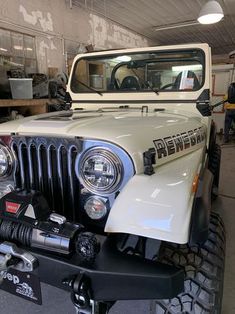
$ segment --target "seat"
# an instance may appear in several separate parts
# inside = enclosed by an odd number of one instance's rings
[[[121,90],[140,90],[140,85],[138,79],[134,76],[128,76],[123,79],[121,84],[120,87]]]
[[[200,84],[198,79],[196,75],[193,71],[187,70],[186,71],[180,72],[177,76],[173,85],[172,89],[175,90],[184,90],[184,88],[182,88],[181,89],[182,78],[193,78],[193,84],[192,88],[185,88],[186,89],[196,90],[200,88]]]

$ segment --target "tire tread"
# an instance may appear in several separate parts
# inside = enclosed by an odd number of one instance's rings
[[[224,259],[225,257],[225,232],[224,225],[220,216],[216,213],[212,213],[211,215],[208,239],[203,245],[190,247],[187,245],[180,245],[164,242],[160,250],[158,260],[165,263],[178,266],[183,268],[185,272],[184,292],[172,299],[162,300],[155,300],[151,305],[151,313],[158,314],[217,314],[221,313],[221,308],[223,288]]]

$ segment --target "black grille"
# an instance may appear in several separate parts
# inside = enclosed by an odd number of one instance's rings
[[[12,148],[17,158],[18,162],[15,173],[15,183],[17,188],[31,190],[37,190],[42,192],[45,196],[49,203],[50,207],[58,213],[65,215],[68,219],[75,220],[78,218],[79,199],[79,182],[75,173],[75,162],[77,155],[81,150],[81,142],[75,139],[41,138],[13,137]]]

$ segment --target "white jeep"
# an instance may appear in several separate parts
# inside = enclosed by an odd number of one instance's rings
[[[31,117],[0,125],[0,237],[4,246],[0,250],[6,270],[37,273],[42,281],[63,289],[71,289],[72,299],[78,313],[107,313],[116,300],[132,299],[152,299],[151,313],[221,313],[225,240],[225,232],[221,218],[211,210],[211,198],[217,197],[220,162],[220,149],[216,142],[216,129],[211,117],[211,51],[207,44],[182,45],[96,52],[79,55],[75,58],[67,88],[67,103],[71,104],[71,110]],[[9,253],[18,258],[9,269]]]

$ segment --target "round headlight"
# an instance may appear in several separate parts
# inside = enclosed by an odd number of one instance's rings
[[[10,152],[7,147],[1,144],[0,145],[0,177],[3,177],[9,174],[10,174],[12,167],[12,156]]]
[[[92,192],[96,193],[105,194],[111,193],[116,190],[120,183],[122,178],[122,173],[123,169],[122,164],[118,157],[108,150],[101,148],[95,148],[91,149],[85,154],[80,162],[79,169],[79,173],[81,181],[85,188]]]

